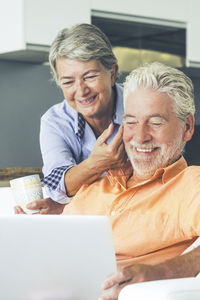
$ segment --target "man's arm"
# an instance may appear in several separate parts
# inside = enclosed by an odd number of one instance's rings
[[[156,280],[178,278],[189,277],[193,277],[197,275],[200,271],[200,246],[188,253],[174,258],[153,266],[141,264],[137,264],[130,266],[126,267],[109,278],[105,282],[103,285],[103,292],[99,299],[100,300],[117,300],[119,293],[124,286],[135,283]]]

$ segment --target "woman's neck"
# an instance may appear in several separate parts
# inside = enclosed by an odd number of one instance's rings
[[[87,121],[87,122],[91,127],[96,137],[98,137],[102,134],[104,130],[108,128],[108,127],[112,121],[115,107],[115,92],[113,89],[112,94],[112,98],[110,104],[104,113],[101,114],[103,115],[92,117],[88,117],[84,119]]]
[[[104,130],[108,128],[108,127],[112,121],[112,117],[104,117],[106,118],[98,119],[92,119],[92,121],[90,122],[88,122],[92,128],[93,131],[97,139],[101,134],[102,134]]]

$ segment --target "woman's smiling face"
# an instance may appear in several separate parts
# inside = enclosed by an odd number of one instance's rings
[[[92,60],[85,62],[70,59],[66,58],[59,58],[56,63],[56,67],[58,76],[58,80],[61,88],[63,92],[65,98],[70,106],[74,108],[78,112],[82,114],[86,118],[95,118],[99,119],[101,116],[105,116],[113,100],[112,97],[112,87],[114,86],[117,73],[117,68],[115,64],[112,70],[107,70],[100,62],[96,60]]]

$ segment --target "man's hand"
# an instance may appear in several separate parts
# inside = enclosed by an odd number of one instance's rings
[[[177,256],[173,258],[160,263],[156,265],[135,264],[131,266],[126,267],[109,278],[105,281],[102,288],[103,292],[99,299],[100,300],[117,300],[120,292],[123,287],[129,284],[148,281],[157,280],[169,279],[176,278],[193,277],[197,275],[200,271],[200,245],[198,247],[186,254]]]
[[[111,124],[110,125],[98,138],[94,148],[91,153],[89,159],[96,168],[103,172],[108,170],[110,169],[114,169],[122,167],[127,159],[127,155],[126,154],[122,137],[123,137],[123,126],[120,126],[120,127],[117,133],[111,142],[108,145],[107,142],[108,138],[112,135],[114,127],[114,126],[115,125]]]
[[[160,269],[155,266],[146,265],[140,264],[134,264],[136,265],[129,266],[118,272],[107,279],[104,283],[102,288],[103,290],[102,294],[99,298],[99,300],[117,300],[120,292],[122,288],[129,284],[141,282],[154,280],[158,279],[162,279],[162,274],[160,273]]]
[[[33,210],[37,209],[41,210],[36,214],[60,214],[62,213],[65,206],[65,204],[61,204],[54,201],[50,198],[46,198],[44,199],[43,199],[31,202],[32,203],[27,204],[27,208],[29,209],[33,209]],[[16,214],[25,214],[23,210],[20,206],[15,206],[14,210]]]

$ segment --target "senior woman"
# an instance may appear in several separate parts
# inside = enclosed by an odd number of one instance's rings
[[[94,25],[86,24],[78,24],[69,29],[64,29],[60,31],[51,46],[49,57],[51,71],[56,82],[62,90],[65,100],[62,102],[53,106],[42,116],[41,120],[40,143],[44,166],[43,167],[44,178],[43,182],[50,198],[43,199],[28,205],[29,209],[40,209],[40,213],[61,213],[66,203],[69,203],[71,197],[76,193],[83,183],[89,184],[98,178],[108,169],[119,168],[124,163],[126,156],[122,139],[122,129],[121,125],[123,116],[122,89],[116,82],[118,67],[116,58],[112,50],[111,44],[105,34]],[[15,213],[22,212],[18,206]]]

